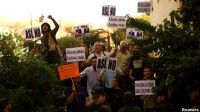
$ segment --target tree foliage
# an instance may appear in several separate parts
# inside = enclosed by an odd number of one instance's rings
[[[23,42],[19,40],[20,37],[10,33],[6,34],[4,34],[0,35],[0,45],[1,43],[0,50],[0,92],[0,98],[4,98],[5,97],[10,99],[13,103],[14,108],[15,112],[44,112],[49,111],[55,109],[53,105],[53,97],[54,97],[60,93],[62,89],[59,83],[58,79],[54,70],[48,66],[48,64],[41,59],[30,56],[27,52],[23,51]],[[17,51],[22,51],[20,52]]]
[[[114,31],[111,35],[111,37],[115,45],[119,45],[121,43],[119,42],[126,39],[126,30],[124,29],[118,29]]]
[[[87,46],[85,47],[89,48],[94,45],[94,43],[101,40],[99,37],[101,36],[99,36],[101,32],[101,31],[97,29],[98,30],[94,30],[90,32],[90,34],[84,37],[83,38],[83,43]]]
[[[80,47],[82,43],[80,39],[79,38],[71,37],[64,37],[59,39],[58,38],[58,42],[61,49],[63,51],[67,48]]]
[[[198,81],[200,80],[199,73],[200,75],[200,69],[199,71],[200,65],[199,63],[200,59],[200,31],[199,27],[200,21],[200,9],[198,6],[200,5],[200,1],[196,0],[181,0],[183,4],[182,8],[175,11],[171,12],[170,17],[172,18],[169,20],[164,20],[164,24],[160,25],[156,28],[148,24],[142,22],[138,22],[137,20],[132,18],[128,18],[130,23],[128,25],[136,27],[144,31],[150,33],[147,33],[149,37],[146,43],[143,44],[144,48],[148,49],[149,51],[153,51],[159,53],[159,57],[153,59],[152,64],[156,70],[157,75],[160,80],[165,80],[166,83],[168,80],[172,80],[170,87],[164,83],[160,83],[160,86],[157,87],[156,92],[160,92],[163,91],[168,92],[164,88],[168,87],[168,89],[170,92],[169,96],[176,108],[178,110],[183,107],[187,106],[189,100],[188,95],[188,88],[194,84],[199,85]],[[170,79],[166,79],[169,74],[174,77],[174,80]]]

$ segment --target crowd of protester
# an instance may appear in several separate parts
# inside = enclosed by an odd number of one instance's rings
[[[101,42],[95,42],[93,49],[89,53],[87,58],[85,62],[78,62],[80,71],[80,77],[77,77],[63,81],[69,83],[63,83],[66,88],[65,92],[66,106],[65,111],[70,112],[176,112],[176,109],[170,100],[169,95],[170,92],[167,89],[163,92],[154,93],[153,95],[135,95],[135,81],[144,80],[155,80],[156,85],[160,83],[155,74],[155,69],[148,61],[148,56],[141,54],[139,46],[134,44],[129,44],[125,41],[121,41],[119,47],[114,49],[110,51],[105,51],[105,45]],[[114,73],[109,72],[105,69],[96,69],[97,59],[104,56],[109,57],[113,57],[117,59],[116,72]],[[199,98],[200,94],[199,87],[194,87],[190,94],[190,101],[193,103],[188,104],[188,108],[199,108]],[[110,76],[112,80],[109,82],[105,82],[106,75]]]
[[[119,46],[110,50],[112,51],[107,50],[105,45],[101,42],[95,42],[95,43],[92,49],[85,48],[86,61],[80,62],[75,62],[79,65],[80,76],[67,79],[61,81],[62,86],[65,88],[64,95],[57,97],[57,101],[56,106],[58,112],[176,112],[178,108],[175,108],[170,100],[170,89],[167,88],[164,92],[156,92],[151,95],[135,95],[135,81],[144,80],[155,80],[157,86],[161,81],[157,77],[155,71],[156,68],[153,68],[152,64],[148,60],[148,55],[142,54],[140,50],[140,46],[134,44],[130,44],[126,41],[121,41]],[[52,20],[56,27],[52,30],[50,29],[50,25],[47,23],[42,24],[41,28],[43,33],[42,44],[42,55],[46,61],[50,64],[67,64],[67,60],[65,57],[66,53],[61,53],[57,42],[55,36],[57,32],[59,27],[57,23],[52,16],[48,18]],[[110,72],[105,69],[96,69],[97,59],[101,57],[109,57],[116,58],[117,63],[116,66],[116,72]],[[200,90],[199,86],[192,86],[188,94],[189,98],[188,107],[184,107],[190,109],[194,108],[198,110],[200,103]],[[0,103],[2,108],[6,109],[10,109],[11,104],[8,99],[2,99]],[[171,80],[170,73],[166,78],[166,80]],[[110,81],[106,81],[109,76]]]

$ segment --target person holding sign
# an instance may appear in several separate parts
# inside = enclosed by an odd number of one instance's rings
[[[155,106],[156,100],[155,95],[144,95],[139,98],[143,101],[143,104],[144,112],[154,112],[155,108]],[[145,68],[144,66],[143,73],[143,80],[154,80],[153,72],[151,67],[150,66],[146,66]]]
[[[50,25],[47,23],[46,22],[41,25],[41,30],[43,35],[41,39],[42,45],[42,53],[45,58],[46,61],[50,64],[56,64],[60,63],[60,59],[62,56],[62,54],[59,47],[58,48],[58,43],[56,39],[56,34],[59,28],[59,26],[57,22],[56,23],[55,19],[50,15],[47,17],[52,20],[55,26],[55,27],[52,31]]]
[[[85,108],[85,106],[90,104],[90,101],[88,97],[87,89],[84,87],[80,86],[80,78],[79,76],[77,77],[73,77],[72,79],[73,85],[66,88],[65,93],[66,98],[67,102],[67,112],[85,112],[84,106]]]

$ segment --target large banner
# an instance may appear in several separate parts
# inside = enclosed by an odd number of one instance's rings
[[[116,12],[116,7],[111,5],[104,5],[102,8],[102,15],[105,16],[115,16]]]
[[[80,76],[78,64],[66,64],[68,65],[59,66],[58,68],[59,76],[60,80],[63,80],[68,79],[74,77]]]
[[[153,91],[152,90],[153,87],[155,87],[155,80],[137,80],[139,81],[135,81],[135,95],[154,95]]]
[[[132,39],[133,38],[139,40],[144,39],[143,32],[144,31],[134,28],[127,28],[126,31],[127,39]]]
[[[78,47],[74,48],[66,48],[66,58],[67,62],[71,62],[84,61],[86,60],[85,53],[85,48],[83,47]]]
[[[116,71],[117,59],[116,58],[108,57],[104,56],[106,57],[98,57],[97,60],[96,68],[97,70],[102,69],[106,69],[107,71],[114,72]]]
[[[138,2],[138,13],[150,13],[151,9],[151,2],[145,2],[147,1],[143,2]]]
[[[34,28],[29,28],[25,29],[25,34],[26,40],[32,40],[38,38],[42,37],[41,36],[41,34],[40,27],[32,27]]]
[[[126,28],[126,17],[124,16],[110,16],[108,19],[108,27],[119,28]]]

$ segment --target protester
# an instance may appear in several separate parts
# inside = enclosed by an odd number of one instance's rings
[[[138,45],[134,45],[133,48],[133,53],[131,59],[130,57],[129,66],[129,75],[130,79],[135,80],[142,80],[143,78],[143,70],[144,62],[143,58],[140,53],[139,48],[139,46]]]
[[[65,93],[66,98],[67,102],[67,112],[85,112],[85,108],[84,110],[85,105],[88,105],[90,102],[88,95],[87,90],[86,88],[80,86],[80,77],[76,77],[72,78],[73,85],[69,87],[66,88]]]
[[[91,104],[86,106],[86,112],[112,112],[111,108],[110,107],[108,103],[107,105],[106,96],[103,88],[99,86],[95,86],[92,91],[93,98],[93,102]]]
[[[62,57],[62,53],[58,45],[58,43],[56,39],[56,34],[59,28],[59,26],[57,22],[56,23],[55,19],[50,15],[47,17],[52,20],[55,26],[55,27],[52,31],[50,25],[47,23],[46,22],[41,25],[42,35],[43,33],[42,39],[41,37],[42,47],[42,54],[47,62],[50,64],[60,64],[62,58],[60,57]]]
[[[116,75],[114,79],[112,81],[112,85],[111,94],[108,95],[108,102],[110,105],[113,112],[118,112],[118,111],[123,105],[123,100],[122,102],[123,97],[123,94],[125,90],[124,91],[123,84],[123,80],[124,76],[120,75]]]
[[[110,53],[110,57],[114,57],[117,58],[117,67],[122,73],[127,74],[128,68],[128,60],[130,57],[131,56],[127,49],[127,47],[128,43],[125,41],[121,41],[120,44],[120,49],[118,50],[119,49],[114,49],[114,51]]]
[[[136,106],[135,107],[134,98],[134,94],[130,91],[126,91],[123,95],[123,100],[124,106],[117,112],[142,112],[142,109]]]
[[[91,58],[91,66],[90,66],[86,68],[80,73],[82,79],[83,78],[87,77],[87,89],[89,96],[90,100],[92,100],[92,96],[93,97],[91,93],[93,87],[98,86],[96,85],[100,85],[100,82],[98,81],[100,74],[100,70],[97,70],[96,67],[97,57],[95,56]]]
[[[109,54],[108,53],[104,51],[104,47],[105,47],[103,43],[101,42],[95,42],[94,47],[94,51],[91,53],[90,54],[87,59],[86,62],[86,63],[90,63],[92,57],[94,56],[99,57],[108,56]]]
[[[155,95],[144,95],[139,98],[143,101],[143,104],[144,112],[154,112],[155,109],[156,101]],[[143,77],[144,75],[143,80],[155,80],[153,75],[153,71],[151,67],[149,66],[145,66],[143,70]]]
[[[3,98],[1,99],[0,100],[0,112],[13,112],[12,104],[10,100],[7,98]]]

